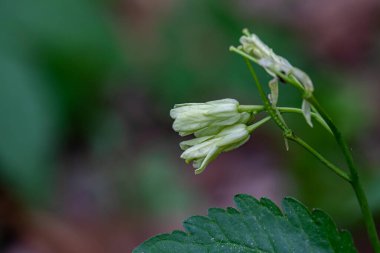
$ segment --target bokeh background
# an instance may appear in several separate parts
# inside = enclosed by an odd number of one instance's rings
[[[238,193],[247,193],[257,197],[268,196],[278,204],[284,196],[296,196],[309,207],[319,207],[331,214],[340,227],[350,229],[361,252],[369,252],[368,242],[353,193],[348,186],[302,149],[292,144],[287,153],[280,133],[272,123],[257,130],[247,144],[235,151],[223,154],[200,175],[194,176],[192,168],[180,160],[179,137],[171,128],[172,121],[168,113],[173,104],[184,102],[200,102],[228,97],[237,99],[243,104],[261,103],[243,60],[227,50],[230,45],[237,45],[243,27],[247,27],[292,63],[309,73],[316,86],[316,95],[331,113],[351,145],[370,199],[371,206],[380,225],[380,117],[378,109],[380,105],[380,3],[375,0],[263,1],[233,0],[115,0],[111,1],[63,0],[0,0],[0,253],[111,253],[128,252],[150,236],[180,228],[182,220],[191,215],[207,213],[207,208],[233,206],[232,197]],[[309,128],[299,115],[285,115],[289,125],[333,161],[345,165],[333,141],[320,127]],[[280,105],[300,107],[301,99],[295,90],[285,85],[280,90]],[[259,70],[261,81],[266,82],[269,77]]]

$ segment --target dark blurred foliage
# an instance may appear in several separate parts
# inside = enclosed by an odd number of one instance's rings
[[[368,245],[356,203],[350,188],[295,144],[286,153],[280,132],[273,125],[257,130],[249,143],[235,151],[221,155],[202,175],[194,176],[192,169],[179,159],[178,137],[172,130],[168,112],[175,103],[204,101],[229,97],[238,99],[243,104],[261,103],[242,58],[227,51],[230,45],[237,45],[243,27],[256,33],[278,53],[311,75],[316,87],[316,95],[331,113],[349,141],[368,187],[371,205],[379,221],[380,205],[379,183],[380,119],[378,111],[380,44],[379,27],[380,7],[376,0],[302,1],[226,1],[174,1],[170,0],[148,1],[126,0],[122,1],[50,0],[0,0],[0,7],[0,240],[0,252],[127,252],[150,236],[181,227],[181,221],[187,216],[206,213],[207,207],[232,205],[233,194],[248,193],[257,197],[268,196],[277,202],[286,195],[294,195],[311,207],[319,207],[330,213],[340,226],[351,229],[358,244],[366,252]],[[289,125],[332,160],[345,166],[334,142],[318,125],[311,130],[300,116],[286,115]],[[280,104],[300,107],[301,99],[295,90],[285,85],[281,87]],[[260,79],[265,83],[270,77],[259,69]]]

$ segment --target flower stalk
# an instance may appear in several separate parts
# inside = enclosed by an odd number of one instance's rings
[[[276,54],[254,34],[245,29],[240,40],[241,45],[237,47],[229,47],[232,52],[242,55],[253,78],[262,101],[264,105],[240,105],[235,99],[224,99],[201,103],[194,103],[178,104],[170,111],[170,115],[174,120],[173,129],[182,136],[193,135],[195,138],[181,142],[180,147],[184,151],[181,156],[188,163],[192,162],[196,174],[203,172],[208,165],[222,153],[238,148],[249,140],[253,131],[271,120],[282,130],[287,150],[289,140],[301,146],[342,179],[350,183],[358,200],[373,249],[376,253],[380,253],[380,244],[373,217],[369,208],[368,201],[359,177],[359,173],[347,144],[332,119],[322,107],[313,94],[314,88],[312,81],[306,73],[290,64],[286,59]],[[346,160],[348,172],[339,167],[327,159],[299,136],[295,135],[282,116],[283,113],[302,113],[308,125],[313,127],[312,118],[321,124],[329,133],[333,135]],[[278,107],[279,89],[279,81],[293,86],[302,93],[302,108]],[[255,63],[264,68],[267,73],[274,78],[269,83],[270,92],[267,96],[256,74],[251,62]],[[269,115],[255,122],[255,116],[263,112]]]
[[[380,253],[380,243],[373,217],[369,207],[368,201],[359,177],[359,173],[347,144],[332,119],[322,107],[312,93],[313,93],[313,87],[309,77],[305,73],[298,69],[291,66],[286,60],[274,54],[272,50],[259,40],[257,36],[244,30],[243,35],[240,41],[242,45],[238,47],[230,47],[230,50],[244,57],[245,60],[258,88],[261,97],[269,114],[274,118],[276,123],[284,132],[286,138],[295,142],[302,146],[333,171],[339,176],[349,182],[353,188],[359,204],[372,247],[376,253]],[[303,98],[302,111],[308,124],[312,126],[311,119],[312,115],[317,115],[318,120],[334,137],[345,158],[350,173],[348,174],[327,160],[309,145],[290,131],[276,120],[272,109],[268,105],[268,99],[263,95],[263,90],[255,73],[249,61],[251,61],[263,67],[270,75],[274,76],[295,87],[302,93]],[[267,63],[263,65],[263,56]],[[294,111],[294,107],[292,109],[288,111]],[[277,108],[278,112],[282,110]]]
[[[222,153],[238,148],[249,140],[253,131],[267,122],[272,118],[270,117],[265,118],[251,125],[254,115],[264,110],[262,106],[240,106],[237,100],[231,99],[222,99],[203,103],[194,103],[178,104],[170,111],[170,115],[174,120],[173,129],[178,132],[181,136],[185,136],[193,134],[195,138],[180,143],[180,147],[184,151],[181,156],[187,163],[192,162],[196,174],[202,173],[208,165]]]
[[[331,118],[322,107],[314,96],[311,96],[308,100],[320,114],[325,121],[327,123],[333,134],[337,143],[342,151],[349,169],[350,170],[351,186],[352,186],[358,201],[363,217],[366,228],[368,232],[370,241],[375,252],[380,253],[380,242],[378,234],[376,228],[373,216],[369,207],[368,200],[359,177],[358,169],[355,164],[353,158],[352,154],[349,149],[348,146],[339,130],[335,125]]]
[[[349,182],[351,182],[350,176],[340,168],[329,161],[325,158],[318,152],[303,140],[299,137],[295,135],[291,129],[275,120],[277,124],[283,131],[284,136],[286,140],[290,140],[298,144],[308,151],[336,174],[343,179]],[[260,94],[263,93],[262,97],[263,101],[265,98],[264,104],[267,104],[265,107],[268,113],[272,118],[277,116],[276,112],[273,111],[273,107],[268,105],[268,100],[263,92],[262,86],[258,79],[256,74],[250,62],[246,60],[249,69],[258,89]]]
[[[236,124],[231,126],[226,127],[218,133],[214,135],[198,137],[190,140],[181,142],[180,145],[181,149],[185,150],[181,156],[187,163],[192,162],[195,169],[195,174],[199,174],[203,172],[208,164],[215,159],[220,153],[229,151],[235,149],[239,147],[249,140],[251,130],[244,124]]]

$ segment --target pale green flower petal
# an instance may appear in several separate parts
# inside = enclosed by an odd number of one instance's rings
[[[214,160],[216,159],[216,158],[219,154],[221,150],[216,147],[213,147],[209,152],[205,158],[203,160],[200,166],[195,170],[195,174],[199,174],[203,172],[208,164]]]
[[[271,92],[269,96],[269,99],[272,105],[275,107],[278,101],[279,90],[278,83],[278,78],[276,77],[269,82],[269,87]]]
[[[208,116],[221,117],[227,117],[233,114],[236,114],[237,106],[237,105],[230,104],[224,105],[221,104],[217,106],[210,106],[210,109],[205,112],[204,114]]]
[[[212,136],[204,136],[202,137],[196,138],[185,141],[182,141],[180,144],[180,148],[183,150],[185,150],[191,147],[206,141],[214,137]]]
[[[313,126],[313,124],[311,118],[311,107],[310,103],[305,100],[303,100],[302,105],[302,111],[306,121],[312,128]]]
[[[240,118],[239,123],[246,124],[253,118],[253,115],[250,113],[246,112],[243,112],[240,114]]]
[[[240,39],[241,46],[238,48],[249,54],[254,58],[256,63],[263,67],[271,76],[276,77],[279,72],[285,75],[292,74],[297,80],[304,88],[306,92],[306,95],[310,95],[314,90],[312,82],[308,75],[301,70],[297,68],[292,66],[286,59],[274,53],[272,49],[270,48],[264,43],[254,34],[250,34],[248,30],[244,29],[243,33],[244,34]]]
[[[250,139],[250,135],[247,136],[239,142],[238,142],[226,147],[223,151],[223,152],[227,152],[238,148],[244,144]]]
[[[224,127],[220,132],[214,135],[208,136],[204,136],[185,141],[180,143],[181,148],[185,150],[180,157],[189,162],[193,161],[193,167],[197,169],[195,174],[201,173],[211,161],[215,159],[220,153],[234,149],[244,144],[249,139],[250,135],[245,124],[234,124],[236,125]]]
[[[307,92],[312,93],[314,90],[313,84],[309,76],[305,73],[299,69],[297,68],[293,68],[291,71],[291,72],[300,82],[304,87]]]
[[[206,136],[215,135],[221,131],[221,130],[226,127],[222,125],[220,126],[211,125],[211,126],[206,127],[195,132],[194,135],[195,137],[199,137]]]
[[[222,99],[220,100],[211,101],[204,103],[188,103],[175,105],[173,109],[170,111],[170,115],[174,120],[173,129],[182,136],[185,136],[194,133],[198,136],[203,136],[206,134],[216,134],[222,129],[221,126],[227,126],[247,122],[249,118],[246,112],[239,112],[238,110],[239,102],[233,99]]]
[[[236,106],[240,104],[239,103],[238,101],[234,99],[226,98],[227,99],[223,99],[211,101],[206,102],[206,104],[235,104]]]
[[[198,158],[205,157],[212,147],[216,146],[215,143],[219,140],[214,138],[201,143],[200,143],[190,147],[183,152],[181,156],[183,159],[191,161]]]
[[[229,145],[238,143],[244,140],[249,134],[246,125],[242,124],[239,125],[233,126],[226,130],[215,136],[216,138],[220,136],[221,137],[222,137],[220,141],[216,143],[218,146],[223,147],[229,146]]]
[[[205,158],[203,157],[204,158],[197,159],[193,161],[192,166],[196,169],[200,168],[202,164],[202,163]]]

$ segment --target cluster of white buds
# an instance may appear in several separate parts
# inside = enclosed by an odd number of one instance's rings
[[[173,129],[178,132],[182,136],[193,134],[197,137],[213,135],[219,132],[224,127],[240,123],[246,124],[251,118],[252,114],[245,112],[238,112],[239,102],[233,99],[222,99],[203,103],[193,103],[177,104],[170,112],[170,116],[175,120],[173,124]]]
[[[181,142],[180,146],[183,151],[181,158],[185,159],[187,163],[193,162],[193,167],[196,168],[195,173],[198,174],[202,172],[210,162],[214,160],[220,153],[234,149],[245,143],[250,137],[250,132],[254,129],[248,129],[246,124],[252,119],[253,115],[247,112],[238,112],[239,102],[233,99],[223,99],[204,103],[191,103],[175,105],[174,109],[170,110],[170,115],[174,120],[173,129],[183,136],[194,134],[196,138]]]
[[[247,29],[242,30],[244,35],[240,38],[241,45],[237,48],[252,56],[256,63],[263,67],[273,78],[270,82],[269,85],[271,92],[269,98],[273,106],[276,106],[278,95],[278,84],[279,80],[284,80],[283,77],[292,77],[294,81],[303,87],[306,97],[310,96],[314,89],[312,82],[308,75],[301,70],[293,66],[284,58],[275,54],[272,49],[262,42],[257,35],[249,33]],[[311,119],[311,105],[305,100],[303,100],[302,109],[307,122],[312,126]]]
[[[181,156],[188,163],[193,161],[193,167],[196,168],[195,173],[196,174],[203,172],[207,165],[217,157],[220,153],[229,151],[235,149],[239,147],[249,140],[250,136],[249,130],[247,129],[247,125],[243,124],[237,124],[225,127],[218,133],[214,135],[198,137],[190,140],[181,142],[180,145],[181,149],[184,151]]]

